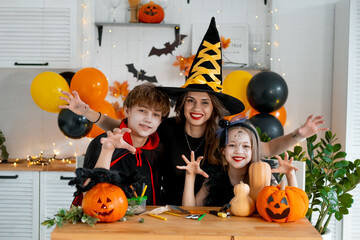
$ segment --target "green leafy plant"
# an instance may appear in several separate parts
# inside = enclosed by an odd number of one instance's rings
[[[58,213],[52,218],[44,221],[40,224],[47,226],[49,228],[55,225],[59,226],[60,229],[64,224],[69,223],[77,224],[75,223],[80,222],[86,223],[91,226],[94,227],[95,223],[100,220],[98,218],[92,217],[86,214],[84,214],[81,206],[75,206],[73,204],[69,210],[63,209],[59,209]]]
[[[7,151],[6,146],[4,144],[5,140],[6,142],[5,136],[4,136],[2,131],[0,129],[0,147],[1,155],[1,159],[6,160],[8,160],[9,154]]]
[[[318,232],[322,234],[326,232],[330,220],[334,217],[338,220],[342,220],[343,216],[349,213],[348,209],[353,205],[353,197],[349,192],[355,188],[360,182],[360,159],[356,159],[354,162],[345,160],[346,154],[342,149],[342,146],[337,141],[336,135],[330,131],[326,131],[325,137],[316,142],[317,136],[316,134],[307,139],[307,157],[300,146],[296,146],[293,152],[288,151],[290,157],[294,157],[295,160],[306,161],[306,179],[305,190],[309,198],[310,204],[306,217],[311,221]],[[319,214],[313,215],[314,212]]]
[[[268,142],[272,139],[266,134],[268,133],[262,132],[261,133],[261,129],[258,127],[256,127],[257,132],[260,137],[260,141],[263,142]]]

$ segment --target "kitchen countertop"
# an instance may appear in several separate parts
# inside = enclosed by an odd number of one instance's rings
[[[13,159],[9,159],[9,162],[5,163],[0,163],[0,171],[63,171],[74,172],[76,168],[76,160],[74,159],[71,160],[71,163],[65,161],[59,160],[54,160],[49,164],[43,164],[45,165],[37,164],[29,164],[28,161],[23,161],[17,162]],[[14,165],[14,162],[16,162],[16,165]]]
[[[232,216],[225,219],[209,214],[209,210],[214,210],[214,207],[183,207],[188,210],[192,210],[201,211],[207,214],[200,221],[185,218],[185,215],[180,212],[175,212],[182,215],[180,217],[165,214],[161,214],[162,217],[167,217],[166,221],[151,217],[145,214],[132,217],[127,217],[128,221],[124,222],[104,223],[97,223],[93,228],[83,223],[71,224],[65,224],[62,228],[56,227],[51,234],[51,240],[96,240],[100,239],[105,240],[123,240],[127,239],[136,240],[144,239],[149,240],[186,239],[207,240],[211,239],[215,240],[235,240],[239,239],[262,240],[290,240],[294,239],[301,240],[322,240],[321,236],[306,218],[301,219],[295,222],[287,223],[271,223],[264,220],[258,215],[254,215],[250,217],[240,217]],[[138,223],[138,218],[144,218],[144,223]],[[150,210],[152,206],[146,208]]]

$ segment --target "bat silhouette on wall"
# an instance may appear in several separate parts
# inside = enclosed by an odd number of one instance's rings
[[[152,82],[151,83],[157,82],[157,80],[155,76],[145,76],[146,72],[143,70],[142,69],[139,71],[136,69],[135,68],[133,63],[129,64],[126,64],[127,68],[128,68],[128,72],[132,73],[135,78],[136,76],[137,80]]]
[[[182,41],[188,35],[181,35],[180,36],[179,31],[175,31],[175,39],[170,45],[170,42],[166,42],[164,45],[165,47],[160,49],[153,47],[152,48],[148,56],[154,55],[159,56],[160,56],[163,54],[167,55],[168,54],[172,54],[172,53],[175,49],[177,47],[180,45],[181,45]]]

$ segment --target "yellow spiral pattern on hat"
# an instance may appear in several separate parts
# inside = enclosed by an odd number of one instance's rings
[[[215,61],[221,59],[220,42],[213,44],[209,43],[208,41],[204,40],[202,45],[206,47],[199,52],[198,57],[199,61],[194,65],[191,73],[194,73],[187,79],[186,84],[180,87],[183,88],[191,84],[206,84],[210,87],[216,92],[222,92],[221,80],[217,78],[216,74],[220,74],[221,70],[220,65]],[[199,65],[207,61],[211,62],[215,69],[210,69],[200,66]],[[214,82],[208,82],[203,75],[208,75]],[[214,55],[210,55],[205,52],[210,51],[211,50],[216,53]]]

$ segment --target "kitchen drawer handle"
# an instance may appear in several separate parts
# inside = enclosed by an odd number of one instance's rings
[[[17,179],[18,177],[18,175],[13,175],[15,176],[0,176],[0,179]]]
[[[17,66],[48,66],[49,64],[48,62],[44,63],[23,63],[15,62],[14,65]]]
[[[60,176],[60,180],[71,180],[75,178],[73,177],[68,177]]]

